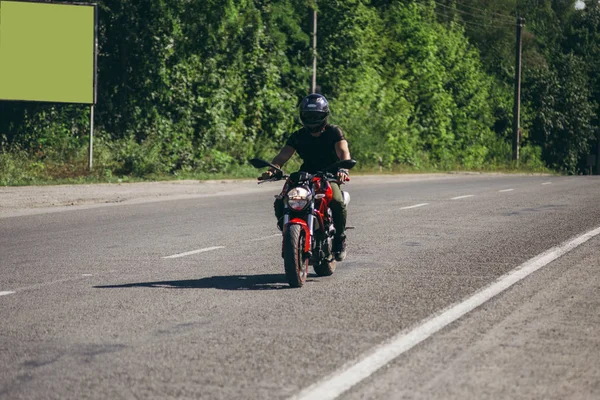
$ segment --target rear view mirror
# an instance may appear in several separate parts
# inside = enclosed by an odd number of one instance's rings
[[[356,165],[357,161],[352,159],[348,160],[339,161],[331,165],[324,170],[329,171],[335,171],[340,168],[349,169],[353,168]]]
[[[261,159],[254,158],[254,159],[249,160],[249,163],[254,167],[258,169],[260,168],[269,167],[273,168],[278,171],[279,171],[279,173],[283,174],[282,170],[271,163]]]
[[[339,168],[350,169],[351,169],[356,165],[357,161],[352,159],[348,160],[344,160],[339,162]]]
[[[248,161],[254,167],[258,169],[258,168],[262,168],[272,166],[271,164],[264,160],[255,158]]]

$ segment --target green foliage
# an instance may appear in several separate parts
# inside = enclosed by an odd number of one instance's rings
[[[567,26],[567,31],[565,39],[562,46],[567,49],[572,49],[573,53],[580,57],[583,61],[583,67],[589,79],[590,97],[590,101],[595,110],[594,124],[596,129],[600,129],[600,25],[600,3],[595,1],[589,0],[585,2],[586,7],[582,10],[573,15],[572,23]]]
[[[466,168],[475,170],[510,165],[513,97],[515,14],[519,11],[525,18],[521,166],[541,170],[544,164],[571,174],[581,170],[584,157],[595,145],[594,131],[600,123],[600,5],[589,0],[584,11],[574,11],[573,1],[534,0],[495,2],[476,0],[401,1],[397,0],[224,0],[184,1],[162,0],[99,0],[99,102],[96,109],[95,171],[91,173],[105,180],[118,176],[186,176],[196,174],[250,173],[245,160],[252,157],[272,158],[297,125],[297,103],[309,91],[312,57],[310,7],[318,5],[318,84],[333,106],[332,121],[345,130],[353,157],[363,164],[395,169]],[[85,107],[0,102],[0,183],[33,181],[39,178],[85,174],[89,111]],[[295,158],[288,169],[299,165]]]
[[[595,130],[592,121],[595,114],[593,105],[588,101],[590,97],[589,83],[582,60],[571,54],[561,56],[556,62],[557,66],[553,69],[544,68],[534,71],[530,75],[525,87],[525,97],[534,104],[537,105],[531,127],[531,141],[542,146],[543,150],[542,156],[553,168],[572,174],[585,167],[585,156],[590,152]]]
[[[166,167],[161,161],[161,143],[153,140],[146,140],[140,143],[131,136],[120,141],[116,153],[115,161],[120,165],[122,169],[119,173],[132,173],[137,176],[141,176],[166,172]]]
[[[14,149],[9,152],[0,152],[0,186],[19,185],[31,183],[35,181],[42,171],[44,166],[41,162],[30,163],[27,158],[27,154],[22,151]]]

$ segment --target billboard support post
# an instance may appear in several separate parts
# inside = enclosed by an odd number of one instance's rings
[[[93,163],[93,144],[94,122],[94,105],[92,104],[90,108],[90,134],[89,139],[88,160],[88,167],[89,171],[92,171]]]

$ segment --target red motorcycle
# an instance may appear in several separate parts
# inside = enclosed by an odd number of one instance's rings
[[[279,168],[265,160],[253,159],[249,161],[255,168],[271,167],[278,172],[271,178],[258,183],[286,180],[281,193],[275,197],[283,200],[284,208],[282,255],[284,261],[285,275],[291,287],[301,287],[305,283],[308,273],[308,265],[312,265],[316,274],[320,276],[331,276],[335,270],[336,263],[332,250],[333,238],[335,232],[329,203],[332,199],[332,190],[329,182],[337,182],[336,175],[328,171],[336,171],[340,168],[351,169],[356,164],[355,160],[340,161],[328,167],[323,171],[312,174],[300,171],[287,175]],[[350,197],[347,192],[342,191],[345,205],[349,203]]]

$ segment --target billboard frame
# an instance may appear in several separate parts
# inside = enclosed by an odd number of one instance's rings
[[[93,72],[92,103],[63,102],[55,101],[27,100],[20,100],[4,99],[0,98],[0,101],[27,103],[39,103],[55,105],[86,105],[90,106],[90,130],[88,150],[88,170],[91,171],[93,167],[93,145],[94,123],[94,113],[97,102],[97,89],[98,79],[97,75],[98,41],[98,26],[99,16],[97,3],[69,2],[65,1],[43,0],[3,0],[5,1],[27,3],[49,4],[58,5],[67,5],[93,7],[94,13],[94,25],[93,52]],[[0,10],[2,1],[0,0]]]
[[[96,3],[70,2],[66,1],[42,0],[0,0],[0,13],[1,11],[1,3],[4,1],[8,2],[25,3],[47,4],[58,5],[68,5],[93,7],[94,11],[94,37],[92,45],[93,45],[93,84],[92,103],[67,102],[35,100],[17,100],[0,98],[0,101],[6,101],[24,103],[39,103],[59,105],[88,105],[93,106],[97,104],[97,85],[98,81],[97,74],[98,42],[98,23],[99,19],[98,12],[98,4]]]

